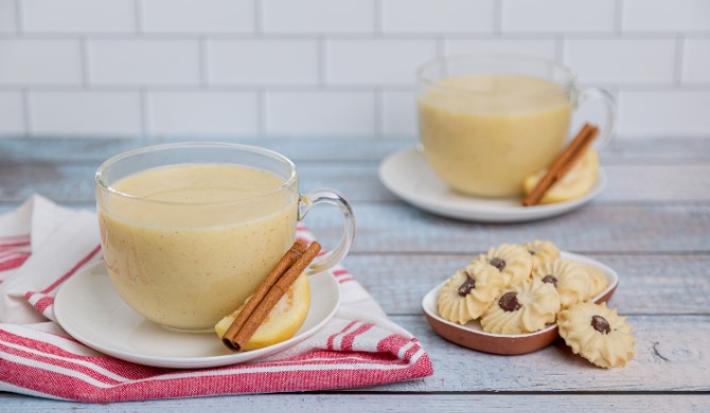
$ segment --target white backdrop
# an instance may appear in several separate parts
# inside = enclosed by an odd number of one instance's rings
[[[165,136],[224,137],[253,136],[321,136],[370,138],[415,135],[414,67],[435,56],[472,51],[514,52],[550,57],[568,65],[579,74],[580,83],[606,86],[616,95],[619,105],[619,135],[631,137],[660,136],[710,136],[710,0],[167,0],[0,0],[0,136]]]

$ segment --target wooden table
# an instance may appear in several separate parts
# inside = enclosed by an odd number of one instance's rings
[[[518,411],[710,411],[710,139],[651,139],[616,141],[601,155],[609,177],[609,189],[589,206],[566,215],[542,221],[512,225],[473,224],[437,217],[413,208],[393,197],[378,181],[377,168],[381,159],[394,150],[414,143],[410,140],[256,140],[246,141],[276,149],[292,158],[300,169],[302,190],[325,185],[339,189],[352,200],[358,222],[358,237],[346,264],[393,319],[417,335],[431,356],[436,373],[427,379],[367,389],[299,394],[263,395],[127,403],[104,406],[51,401],[0,393],[0,410],[13,412],[78,410],[152,411],[158,410],[265,411],[288,409],[289,413],[348,411],[497,411],[508,408]],[[527,356],[505,357],[474,352],[446,342],[431,332],[419,309],[424,293],[475,254],[503,241],[521,241],[538,238],[553,240],[565,249],[595,257],[618,270],[621,284],[611,303],[629,317],[637,338],[636,357],[626,368],[606,371],[594,368],[559,343]],[[0,213],[15,206],[35,191],[63,204],[93,208],[93,174],[100,161],[122,150],[149,144],[142,140],[64,139],[0,139]],[[335,214],[313,212],[306,222],[329,246],[334,244],[341,223]]]

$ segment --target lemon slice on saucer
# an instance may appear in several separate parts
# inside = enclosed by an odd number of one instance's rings
[[[562,179],[557,182],[549,189],[540,202],[542,204],[546,204],[562,202],[581,197],[588,193],[593,187],[596,182],[599,166],[599,157],[597,152],[593,149],[588,149],[582,157],[568,172]],[[524,181],[524,191],[526,195],[531,192],[537,183],[545,174],[547,170],[543,170],[527,177]]]
[[[268,346],[284,341],[294,336],[305,320],[310,307],[310,286],[308,277],[304,272],[294,283],[283,297],[279,300],[261,325],[257,329],[249,341],[244,345],[243,350],[251,350]],[[215,331],[221,339],[243,307],[240,307],[231,314],[221,319],[215,326]]]

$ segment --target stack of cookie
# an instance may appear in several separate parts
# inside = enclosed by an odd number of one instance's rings
[[[592,301],[609,286],[606,276],[594,268],[579,262],[562,258],[556,245],[548,241],[534,241],[522,244],[502,244],[477,257],[466,267],[455,272],[442,287],[437,298],[438,313],[447,320],[461,324],[479,319],[482,330],[489,333],[509,335],[532,333],[557,322],[560,334],[576,355],[580,354],[596,366],[607,368],[624,366],[634,355],[634,339],[626,319],[604,304],[596,304]]]

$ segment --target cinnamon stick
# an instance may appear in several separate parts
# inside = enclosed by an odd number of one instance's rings
[[[586,123],[566,148],[556,157],[548,168],[546,174],[538,182],[532,191],[522,199],[522,206],[533,206],[538,204],[542,199],[547,191],[568,172],[575,163],[580,159],[597,135],[599,131],[597,127],[590,124]]]
[[[242,309],[224,335],[224,337],[233,337],[240,330],[256,308],[267,294],[271,288],[307,249],[307,245],[305,241],[299,239],[291,247],[271,271],[244,305]]]
[[[320,251],[321,247],[319,243],[314,240],[302,255],[288,268],[268,291],[268,292],[253,310],[251,314],[245,320],[241,328],[235,327],[236,320],[224,335],[223,340],[226,345],[234,350],[239,351],[247,343],[254,333],[263,322],[275,305],[283,296],[287,292],[289,288],[310,264]]]

